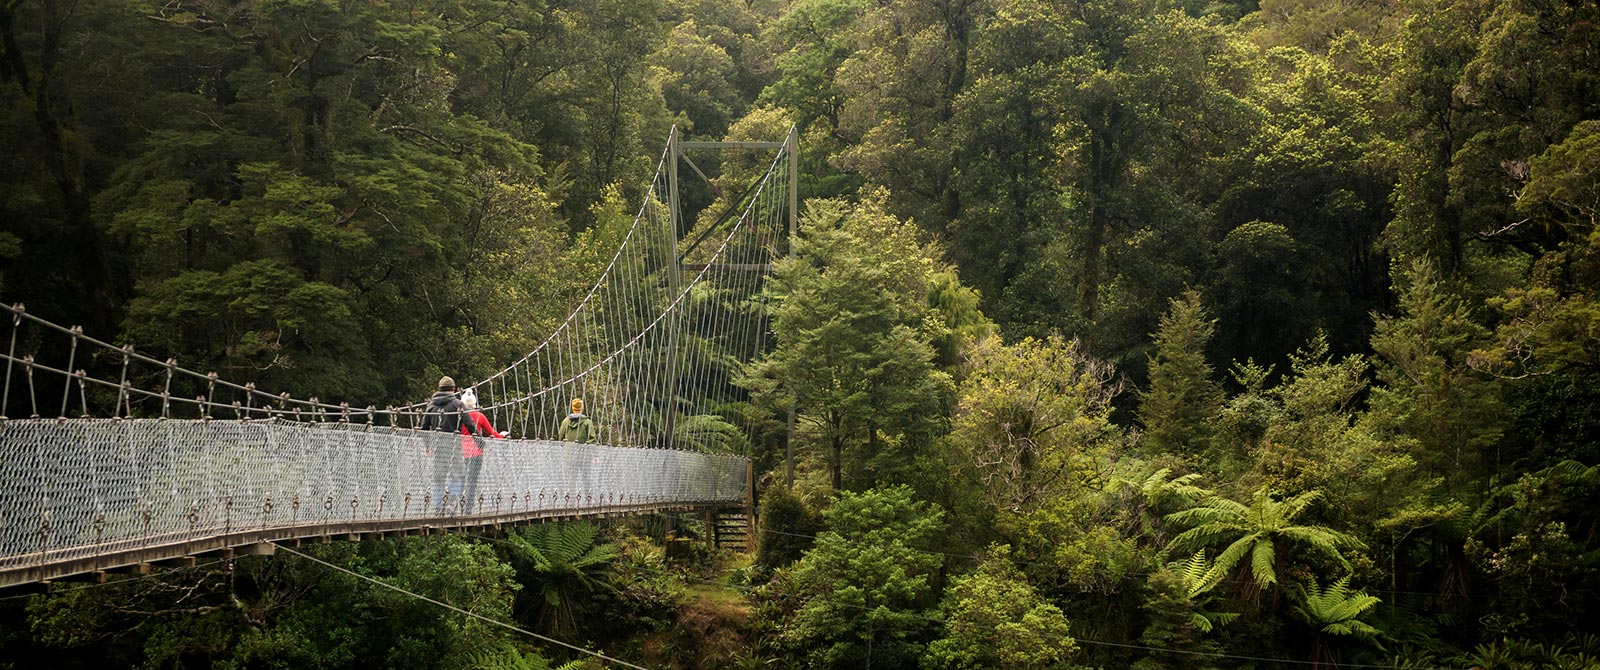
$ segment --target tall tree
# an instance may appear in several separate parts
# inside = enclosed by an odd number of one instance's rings
[[[918,240],[915,229],[886,213],[881,202],[869,201],[854,207],[835,201],[810,201],[793,254],[775,264],[772,289],[776,303],[772,315],[777,344],[770,354],[750,365],[743,382],[767,406],[796,413],[797,418],[812,429],[834,488],[869,486],[875,481],[902,482],[938,431],[953,388],[949,374],[937,368],[929,334],[923,331],[938,264]]]
[[[1145,431],[1141,443],[1148,453],[1175,453],[1192,457],[1203,451],[1209,442],[1211,422],[1220,409],[1221,389],[1212,378],[1212,370],[1206,360],[1206,347],[1215,330],[1215,321],[1208,320],[1198,292],[1192,290],[1170,301],[1170,310],[1162,317],[1160,330],[1154,334],[1156,350],[1149,363],[1150,388],[1140,396],[1139,420]]]
[[[1432,264],[1419,260],[1402,279],[1399,316],[1378,318],[1371,346],[1381,358],[1375,367],[1382,385],[1374,389],[1370,407],[1377,416],[1386,416],[1415,441],[1417,461],[1432,474],[1459,484],[1484,476],[1493,469],[1492,459],[1501,430],[1504,407],[1492,378],[1469,367],[1468,354],[1488,341],[1488,331],[1476,323],[1464,304],[1445,285]]]
[[[121,6],[58,0],[0,3],[0,109],[5,120],[0,126],[11,156],[0,169],[0,208],[13,248],[0,259],[6,289],[13,298],[34,298],[34,313],[61,321],[72,320],[105,335],[113,330],[129,288],[120,271],[115,247],[98,234],[92,201],[113,164],[102,152],[115,156],[131,134],[99,125],[115,123],[118,112],[97,105],[96,94],[131,106],[137,99],[127,95],[145,83],[140,68],[133,68],[128,81],[117,81],[116,62],[135,46],[123,38],[143,33],[137,19]]]

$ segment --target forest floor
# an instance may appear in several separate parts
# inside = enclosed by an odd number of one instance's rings
[[[752,556],[741,553],[721,553],[710,560],[704,573],[687,585],[676,621],[672,626],[649,636],[641,642],[646,666],[665,668],[731,669],[747,667],[752,655],[753,636],[750,606],[739,586],[743,568],[749,567]]]

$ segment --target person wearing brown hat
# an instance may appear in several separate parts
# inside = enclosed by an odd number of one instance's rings
[[[580,398],[574,398],[571,403],[571,412],[562,423],[558,435],[562,441],[585,443],[591,442],[594,437],[594,425],[592,420],[584,414],[584,401]]]
[[[424,430],[434,430],[452,433],[459,432],[462,422],[466,417],[466,407],[456,395],[456,384],[452,377],[444,376],[439,379],[438,389],[433,395],[424,411],[420,427]]]
[[[434,486],[430,506],[438,505],[441,512],[455,507],[461,495],[463,459],[454,439],[444,440],[431,435],[424,438],[432,455]],[[456,434],[461,432],[467,409],[460,399],[456,397],[456,384],[451,376],[442,376],[439,381],[437,390],[430,399],[423,411],[423,417],[419,426],[422,430]]]

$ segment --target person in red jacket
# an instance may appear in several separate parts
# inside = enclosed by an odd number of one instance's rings
[[[507,437],[495,429],[479,407],[478,399],[474,389],[468,388],[463,394],[461,400],[467,411],[461,426],[461,443],[462,455],[466,463],[466,481],[464,491],[466,509],[468,513],[472,512],[476,502],[478,480],[483,460],[483,441],[484,437],[503,438]]]

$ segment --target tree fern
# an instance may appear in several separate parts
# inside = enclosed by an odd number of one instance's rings
[[[1141,481],[1119,480],[1126,485],[1136,487],[1147,505],[1154,507],[1172,498],[1177,498],[1192,502],[1211,494],[1211,491],[1195,484],[1201,477],[1198,473],[1192,473],[1169,479],[1172,473],[1171,468],[1160,468]]]
[[[599,584],[592,577],[621,554],[613,544],[597,544],[599,528],[586,522],[565,524],[544,524],[525,527],[506,539],[512,558],[540,600],[538,619],[547,632],[572,633],[576,628],[576,600],[579,595],[595,590]]]
[[[1309,588],[1296,585],[1294,590],[1301,618],[1322,633],[1330,636],[1375,641],[1379,633],[1377,629],[1358,619],[1379,603],[1380,599],[1360,591],[1350,589],[1348,575],[1325,587],[1320,587],[1314,578],[1310,578]]]
[[[1572,484],[1591,486],[1600,486],[1600,465],[1587,466],[1578,461],[1567,459],[1547,468],[1539,473],[1551,478],[1561,478]]]
[[[741,444],[742,436],[737,426],[725,420],[723,416],[712,414],[682,415],[675,425],[675,433],[679,448],[695,451],[718,453],[735,453]]]
[[[1132,472],[1111,478],[1108,491],[1121,497],[1127,506],[1131,521],[1137,525],[1132,533],[1158,546],[1165,541],[1164,524],[1160,523],[1164,512],[1193,505],[1197,501],[1212,495],[1211,491],[1196,485],[1201,475],[1192,473],[1173,478],[1171,468],[1160,468],[1151,472],[1146,464],[1135,464]]]
[[[1218,581],[1234,571],[1247,555],[1251,558],[1249,567],[1256,584],[1264,589],[1278,583],[1281,544],[1304,546],[1348,567],[1341,549],[1363,546],[1354,537],[1325,527],[1293,524],[1294,520],[1320,496],[1318,491],[1308,491],[1281,501],[1275,500],[1264,487],[1255,492],[1249,506],[1222,497],[1210,497],[1200,506],[1168,515],[1168,522],[1192,526],[1173,539],[1166,549],[1168,553],[1201,549],[1228,542],[1211,569],[1208,579]]]

